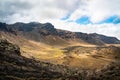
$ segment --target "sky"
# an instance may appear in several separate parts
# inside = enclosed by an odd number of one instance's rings
[[[19,22],[26,22],[24,23],[32,22],[37,22],[44,23],[48,22],[52,23],[55,27],[55,28],[67,30],[75,32],[93,33],[97,33],[109,36],[114,36],[120,39],[120,0],[0,0],[0,22],[12,23]]]

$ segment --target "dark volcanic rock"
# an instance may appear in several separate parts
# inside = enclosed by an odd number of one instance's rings
[[[10,43],[7,40],[2,40],[0,39],[0,52],[2,52],[2,53],[8,53],[8,55],[12,55],[13,54],[13,55],[20,55],[20,48],[17,45],[14,45]],[[8,53],[8,52],[10,52]],[[10,54],[9,54],[10,53]]]
[[[0,21],[0,30],[3,31],[1,30],[5,31],[9,31],[8,30],[6,23],[1,23]]]
[[[57,33],[57,32],[53,25],[49,23],[45,23],[47,24],[43,24],[39,31],[40,34],[45,35],[56,35]]]

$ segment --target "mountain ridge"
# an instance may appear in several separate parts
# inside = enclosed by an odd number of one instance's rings
[[[94,33],[86,34],[88,33],[77,32],[73,32],[65,30],[62,30],[54,28],[54,26],[50,23],[41,23],[35,22],[25,23],[19,22],[12,24],[8,24],[0,22],[0,29],[1,31],[5,31],[10,32],[16,35],[20,35],[26,38],[31,39],[37,41],[41,41],[41,40],[44,42],[44,39],[42,40],[43,37],[44,38],[48,37],[46,36],[51,36],[52,38],[57,37],[58,39],[63,41],[64,40],[78,40],[93,44],[101,45],[106,44],[118,44],[120,43],[120,39],[119,41],[116,37],[111,37],[102,35],[100,34]]]

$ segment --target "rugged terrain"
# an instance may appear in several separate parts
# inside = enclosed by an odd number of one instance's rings
[[[34,58],[32,59],[26,58],[22,56],[21,57],[20,48],[17,46],[12,44],[5,40],[0,40],[0,80],[24,80],[22,79],[29,80],[94,80],[119,80],[120,78],[120,64],[116,62],[108,65],[109,66],[106,66],[102,69],[97,70],[85,69],[69,68],[66,66],[52,64],[39,61],[35,60]]]
[[[45,24],[35,22],[27,23],[19,23],[21,22],[13,24],[0,23],[0,59],[1,63],[0,68],[1,69],[0,76],[1,79],[17,79],[38,80],[52,80],[56,79],[61,80],[91,80],[119,80],[120,78],[120,42],[117,38],[113,37],[110,37],[94,33],[90,34],[83,33],[79,32],[72,32],[63,30],[55,29],[53,25],[49,23],[45,23]]]

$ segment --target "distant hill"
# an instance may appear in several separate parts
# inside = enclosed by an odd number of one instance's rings
[[[68,44],[68,41],[71,40],[78,41],[80,43],[82,41],[87,43],[99,45],[106,44],[118,44],[120,43],[120,39],[119,41],[116,37],[110,37],[102,35],[96,33],[86,34],[88,33],[76,32],[72,32],[64,30],[55,29],[53,25],[50,23],[44,23],[44,24],[36,22],[24,23],[16,22],[18,23],[12,24],[0,23],[0,31],[9,32],[15,35],[18,35],[24,37],[24,38],[32,40],[41,42],[51,44],[59,44],[61,43]]]

